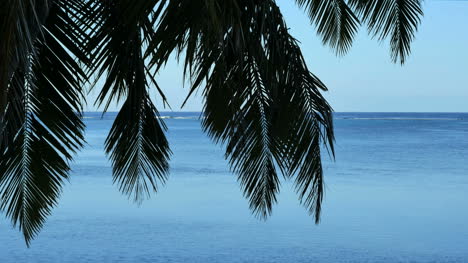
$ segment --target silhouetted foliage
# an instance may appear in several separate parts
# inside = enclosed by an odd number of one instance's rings
[[[242,187],[254,214],[264,219],[270,215],[280,188],[280,175],[287,179],[293,179],[301,202],[318,223],[324,194],[321,152],[323,145],[334,155],[332,109],[320,92],[327,88],[307,67],[297,40],[290,33],[275,0],[154,0],[146,1],[124,0],[7,0],[1,15],[0,55],[0,208],[23,233],[27,244],[37,235],[58,199],[64,183],[68,178],[73,154],[83,146],[85,128],[81,118],[86,83],[96,83],[96,79],[104,79],[103,86],[92,85],[92,89],[100,89],[96,102],[105,112],[113,101],[124,101],[105,142],[105,148],[113,166],[114,181],[122,192],[139,203],[167,180],[171,151],[165,136],[166,127],[150,97],[150,89],[155,88],[165,104],[166,99],[154,76],[173,55],[183,60],[184,76],[191,80],[188,97],[199,89],[204,98],[202,128],[216,142],[225,145],[227,158]],[[371,35],[381,40],[390,39],[391,58],[396,62],[404,63],[422,15],[421,0],[296,0],[297,5],[305,11],[324,43],[343,55],[348,51],[361,24],[366,24]]]

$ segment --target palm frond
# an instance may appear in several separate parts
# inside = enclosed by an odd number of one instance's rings
[[[106,111],[112,101],[124,99],[124,103],[117,116],[105,143],[106,152],[108,153],[113,165],[114,182],[118,184],[121,191],[137,202],[141,201],[153,191],[157,191],[158,181],[163,184],[166,180],[169,167],[168,162],[171,153],[164,133],[166,128],[149,96],[149,87],[148,78],[158,88],[150,67],[146,66],[142,52],[144,41],[153,38],[153,29],[149,17],[155,5],[135,6],[134,1],[122,0],[118,1],[103,1],[95,6],[100,12],[99,25],[90,42],[88,49],[95,54],[94,71],[98,71],[98,77],[107,73],[104,85],[96,102],[99,106],[103,104]],[[164,94],[160,90],[163,100],[165,100]]]
[[[205,129],[211,137],[226,144],[226,156],[229,160],[232,170],[238,174],[240,182],[244,189],[244,194],[249,198],[251,210],[262,219],[271,214],[272,206],[276,201],[276,195],[279,190],[279,180],[275,166],[274,138],[272,132],[272,113],[271,88],[263,77],[261,69],[256,62],[252,54],[248,53],[244,61],[224,53],[226,61],[218,62],[208,80],[206,89],[204,93],[206,97],[204,111],[206,116],[202,123]],[[230,107],[229,114],[226,114],[226,107]],[[228,66],[232,70],[227,70]]]
[[[296,2],[300,7],[305,9],[312,23],[316,24],[318,33],[322,36],[323,43],[330,46],[336,50],[337,54],[342,55],[346,53],[351,48],[354,37],[358,29],[359,24],[359,20],[350,8],[345,0],[296,0]]]
[[[391,57],[394,62],[399,62],[403,65],[411,50],[411,43],[414,39],[417,30],[423,15],[421,4],[423,0],[349,0],[350,4],[356,12],[368,26],[369,32],[381,40],[390,38]]]
[[[49,12],[50,0],[35,0],[27,1],[7,0],[0,11],[0,29],[2,42],[0,40],[0,135],[0,149],[6,147],[4,140],[8,140],[8,135],[4,129],[7,129],[4,117],[8,101],[7,100],[9,85],[15,71],[20,67],[25,68],[30,53],[34,51],[33,46],[38,35],[41,34],[41,28]],[[20,112],[20,109],[15,110]]]
[[[144,196],[149,196],[152,191],[157,192],[157,188],[158,182],[165,183],[169,166],[168,161],[170,157],[170,153],[169,146],[164,133],[167,127],[158,119],[159,115],[147,94],[139,95],[132,91],[120,111],[116,118],[106,141],[106,150],[112,160],[114,176],[114,182],[116,182],[123,193],[131,197],[136,202],[141,202]]]
[[[45,22],[43,32],[34,42],[34,52],[29,53],[26,63],[21,62],[13,75],[9,85],[9,100],[6,113],[6,122],[12,136],[8,144],[1,152],[2,156],[0,160],[0,208],[11,220],[14,226],[18,225],[24,236],[27,244],[37,235],[53,208],[57,203],[63,184],[68,179],[69,163],[72,159],[72,153],[82,147],[84,140],[83,135],[84,125],[81,120],[81,104],[84,98],[81,86],[85,76],[72,54],[80,54],[80,48],[73,49],[71,43],[67,43],[68,36],[59,33],[65,28],[70,26],[65,18],[67,15],[57,2],[53,2],[50,7],[49,14]],[[18,118],[15,123],[12,118]]]
[[[320,145],[325,142],[333,143],[331,109],[319,91],[326,88],[306,67],[296,40],[289,33],[275,1],[199,1],[170,2],[160,18],[154,41],[149,45],[158,51],[152,58],[152,63],[158,66],[165,63],[172,52],[180,53],[185,50],[185,65],[192,78],[192,84],[189,95],[206,82],[203,94],[205,98],[203,128],[215,142],[226,144],[226,156],[233,171],[237,174],[245,195],[249,199],[250,207],[255,215],[261,218],[266,218],[271,214],[280,186],[277,167],[287,179],[297,174],[296,183],[300,197],[306,207],[319,218],[323,187],[320,153]]]

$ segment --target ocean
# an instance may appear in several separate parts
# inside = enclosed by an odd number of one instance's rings
[[[266,221],[257,220],[250,212],[234,175],[229,170],[222,147],[211,142],[200,128],[199,113],[162,113],[169,128],[168,139],[173,151],[169,181],[150,199],[137,206],[120,194],[117,187],[112,184],[111,168],[103,150],[103,144],[116,113],[108,113],[102,119],[100,113],[85,113],[87,145],[76,157],[70,182],[66,185],[60,201],[39,236],[27,248],[20,233],[3,216],[0,220],[0,262],[227,262],[468,262],[468,113],[335,113],[336,161],[323,155],[326,189],[321,223],[317,225],[299,203],[291,182],[284,181],[272,216]]]

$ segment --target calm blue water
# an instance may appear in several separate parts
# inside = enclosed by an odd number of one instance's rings
[[[273,216],[266,222],[256,220],[250,213],[235,178],[229,171],[221,147],[213,144],[201,131],[196,113],[169,113],[174,117],[166,120],[170,130],[168,135],[174,154],[171,162],[172,170],[169,182],[158,194],[138,207],[119,194],[111,179],[111,168],[103,152],[103,142],[115,115],[109,114],[100,120],[99,114],[88,113],[86,121],[88,146],[77,156],[72,179],[65,189],[59,205],[38,238],[27,249],[19,232],[11,228],[8,220],[0,219],[0,262],[282,262],[468,262],[468,114],[360,113],[336,113],[336,162],[325,159],[327,189],[321,225],[316,225],[300,205],[290,183],[284,182]]]

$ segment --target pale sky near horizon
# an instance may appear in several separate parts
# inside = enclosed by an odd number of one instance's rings
[[[394,64],[390,59],[388,41],[381,43],[369,36],[366,29],[362,27],[349,54],[339,58],[329,47],[323,46],[308,18],[291,0],[277,0],[293,36],[299,40],[305,58],[311,71],[319,77],[330,89],[324,94],[336,112],[468,112],[468,1],[434,1],[426,0],[423,5],[425,14],[415,40],[412,46],[412,53],[405,65]],[[172,60],[158,76],[158,83],[163,88],[173,111],[200,111],[202,107],[202,100],[199,94],[191,98],[182,110],[180,107],[188,92],[188,86],[183,87],[182,67]],[[88,104],[85,111],[98,111],[93,102],[97,92],[93,91],[88,97]],[[171,111],[162,107],[154,93],[153,97],[157,103],[159,111]],[[108,111],[118,111],[119,105],[112,105]]]

